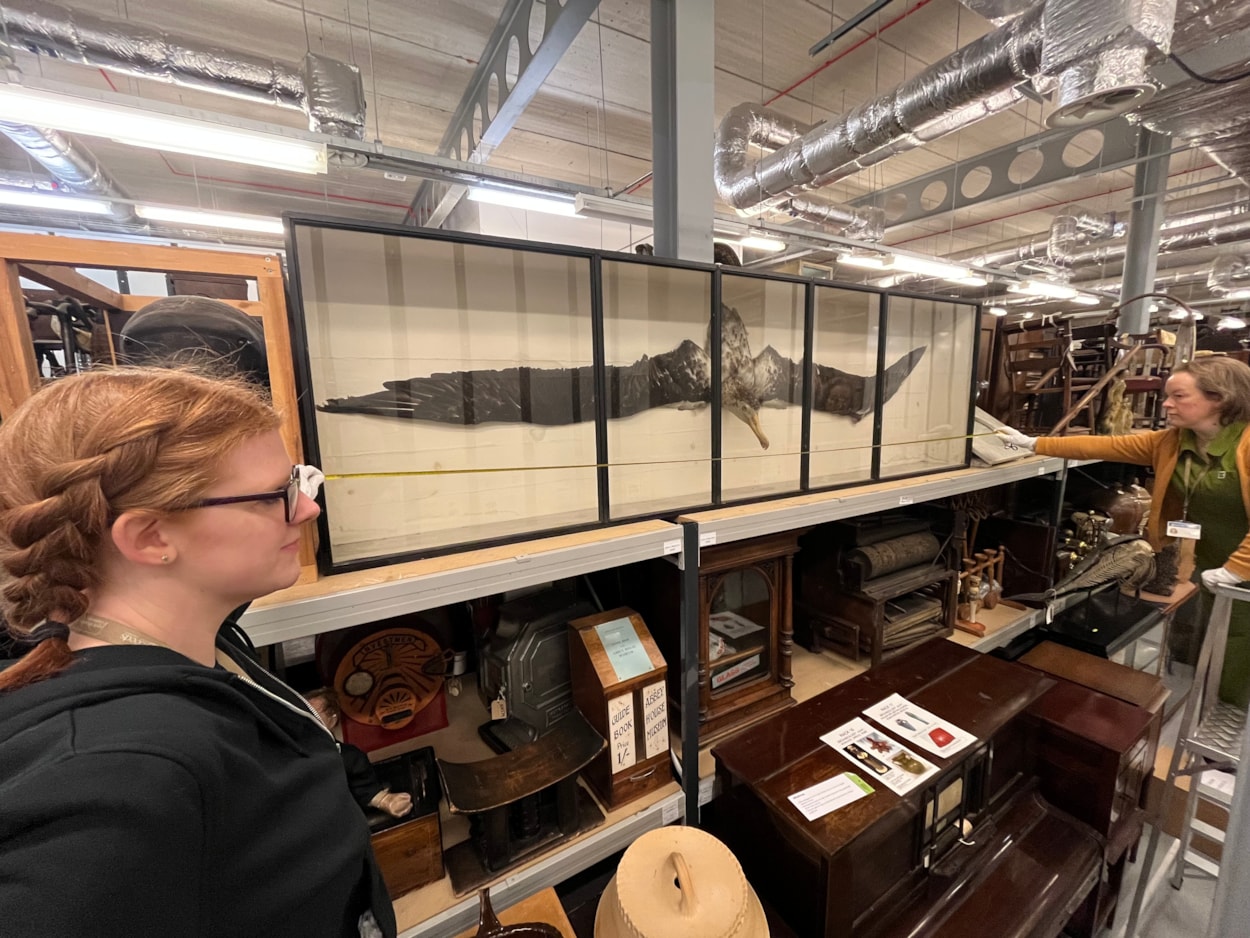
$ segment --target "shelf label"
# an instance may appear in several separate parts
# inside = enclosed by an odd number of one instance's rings
[[[634,765],[636,761],[634,712],[632,694],[626,694],[609,700],[607,706],[612,770],[614,774]]]
[[[678,820],[680,804],[675,800],[665,803],[662,809],[662,824],[667,825],[671,824]]]
[[[899,505],[902,506],[913,504],[914,500],[912,496],[900,496],[899,501]]]
[[[1038,475],[1042,476],[1047,474],[1048,470],[1047,466],[1043,463],[1037,467],[1038,469]]]
[[[666,686],[663,680],[643,688],[642,693],[644,722],[645,758],[649,759],[669,749],[669,736],[667,724],[667,709]]]
[[[699,534],[699,543],[700,547],[705,547],[715,545],[717,541],[717,536],[715,531]]]
[[[680,553],[682,549],[682,541],[679,539],[674,539],[663,542],[663,555],[668,555]]]

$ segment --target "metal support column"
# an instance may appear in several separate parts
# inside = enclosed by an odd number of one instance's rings
[[[1235,861],[1221,863],[1211,917],[1206,934],[1207,938],[1239,938],[1244,935],[1250,918],[1250,864]],[[1244,773],[1240,773],[1233,793],[1228,827],[1223,846],[1223,857],[1243,859],[1250,854],[1250,785]],[[1240,766],[1250,765],[1250,733],[1243,733],[1240,755]]]
[[[680,697],[681,782],[685,801],[685,823],[696,826],[699,821],[699,710],[700,706],[699,663],[700,602],[698,577],[699,557],[699,526],[697,522],[683,521],[683,545],[681,559],[680,660],[677,664],[681,674]]]
[[[714,41],[715,1],[709,0],[651,0],[651,51],[654,244],[657,256],[704,262],[712,261],[712,231],[715,190],[711,171],[715,128],[714,87]]]
[[[1137,150],[1139,161],[1135,173],[1134,190],[1121,292],[1121,298],[1152,292],[1155,280],[1161,227],[1164,216],[1163,197],[1166,193],[1171,144],[1171,135],[1155,133],[1143,127],[1139,131]],[[1119,333],[1143,334],[1149,331],[1150,317],[1150,299],[1133,302],[1121,310],[1117,326]]]

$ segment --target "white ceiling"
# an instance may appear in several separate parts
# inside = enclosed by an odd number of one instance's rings
[[[307,0],[301,3],[278,0],[98,0],[91,4],[75,0],[66,5],[296,65],[310,49],[360,67],[367,106],[367,138],[421,153],[434,153],[503,8],[505,0]],[[806,50],[869,0],[717,0],[715,23],[715,120],[742,101],[763,102],[805,123],[834,120],[994,27],[955,0],[897,0],[814,59]],[[491,166],[617,192],[650,171],[649,0],[604,0],[490,160]],[[377,171],[333,168],[327,176],[309,177],[83,139],[132,199],[263,215],[295,210],[400,223],[420,180],[390,181]],[[1133,168],[1084,176],[887,230],[885,242],[925,253],[948,254],[1044,231],[1060,207],[1076,202],[1095,212],[1128,212],[1133,181]],[[827,195],[845,201],[1040,133],[1050,104],[1029,102],[833,185]],[[113,89],[135,96],[304,129],[304,115],[19,52],[16,61],[22,73],[103,92]],[[1172,155],[1169,184],[1191,201],[1203,198],[1202,182],[1228,186],[1227,174],[1199,150]],[[6,139],[0,139],[0,169],[42,174],[42,169]],[[537,1],[530,35],[540,38],[543,6]],[[646,184],[635,194],[650,197]]]

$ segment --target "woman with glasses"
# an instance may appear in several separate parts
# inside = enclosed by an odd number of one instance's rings
[[[389,936],[395,934],[394,914],[369,847],[369,832],[346,785],[334,739],[298,694],[259,667],[218,628],[233,609],[298,579],[300,527],[320,512],[300,480],[317,472],[292,465],[278,432],[279,417],[250,385],[172,370],[136,369],[84,373],[44,387],[0,424],[0,557],[3,612],[11,631],[32,649],[0,675],[0,930],[12,935],[134,936]]]

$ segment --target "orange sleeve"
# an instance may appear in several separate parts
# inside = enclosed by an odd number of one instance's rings
[[[1152,466],[1159,443],[1168,431],[1162,430],[1147,433],[1107,436],[1039,437],[1034,451],[1039,455],[1081,459],[1100,459],[1148,466]]]

